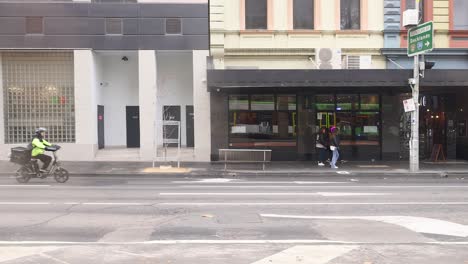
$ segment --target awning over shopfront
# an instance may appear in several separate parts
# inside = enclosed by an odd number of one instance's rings
[[[393,91],[410,92],[410,88],[408,84],[408,80],[413,74],[412,70],[398,70],[390,69],[388,70],[208,70],[208,91],[230,92],[255,89],[257,91],[274,89],[276,91],[289,91],[293,90],[302,91],[336,88],[342,90],[349,89],[362,88],[371,90],[378,89],[378,90],[385,89]],[[448,87],[452,88],[463,87],[468,87],[468,70],[426,70],[425,77],[422,81],[421,86],[428,89],[440,87]]]

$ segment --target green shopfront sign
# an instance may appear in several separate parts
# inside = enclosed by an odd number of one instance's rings
[[[434,22],[430,21],[413,28],[408,31],[408,47],[407,52],[409,57],[410,57],[432,51],[433,47],[433,42],[434,30],[433,23]]]

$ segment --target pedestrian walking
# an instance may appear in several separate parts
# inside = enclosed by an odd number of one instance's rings
[[[325,166],[325,163],[327,154],[327,150],[329,145],[328,138],[328,133],[326,127],[322,127],[316,137],[316,147],[319,154],[318,166]]]
[[[332,127],[330,131],[331,131],[330,146],[330,150],[331,150],[333,154],[331,164],[330,164],[332,169],[338,169],[338,167],[336,165],[336,163],[339,157],[340,141],[340,139],[338,133],[338,128],[334,127]]]

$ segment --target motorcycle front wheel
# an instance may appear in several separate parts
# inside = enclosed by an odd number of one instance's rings
[[[23,183],[21,184],[28,183],[31,178],[31,176],[27,168],[23,167],[16,172],[16,181],[19,183]]]
[[[69,177],[69,172],[66,170],[62,168],[57,168],[54,172],[54,178],[56,182],[60,183],[64,183],[68,181]]]

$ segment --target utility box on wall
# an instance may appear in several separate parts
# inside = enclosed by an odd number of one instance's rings
[[[415,9],[409,9],[403,12],[403,26],[405,27],[409,27],[418,25],[419,16],[419,12]]]

